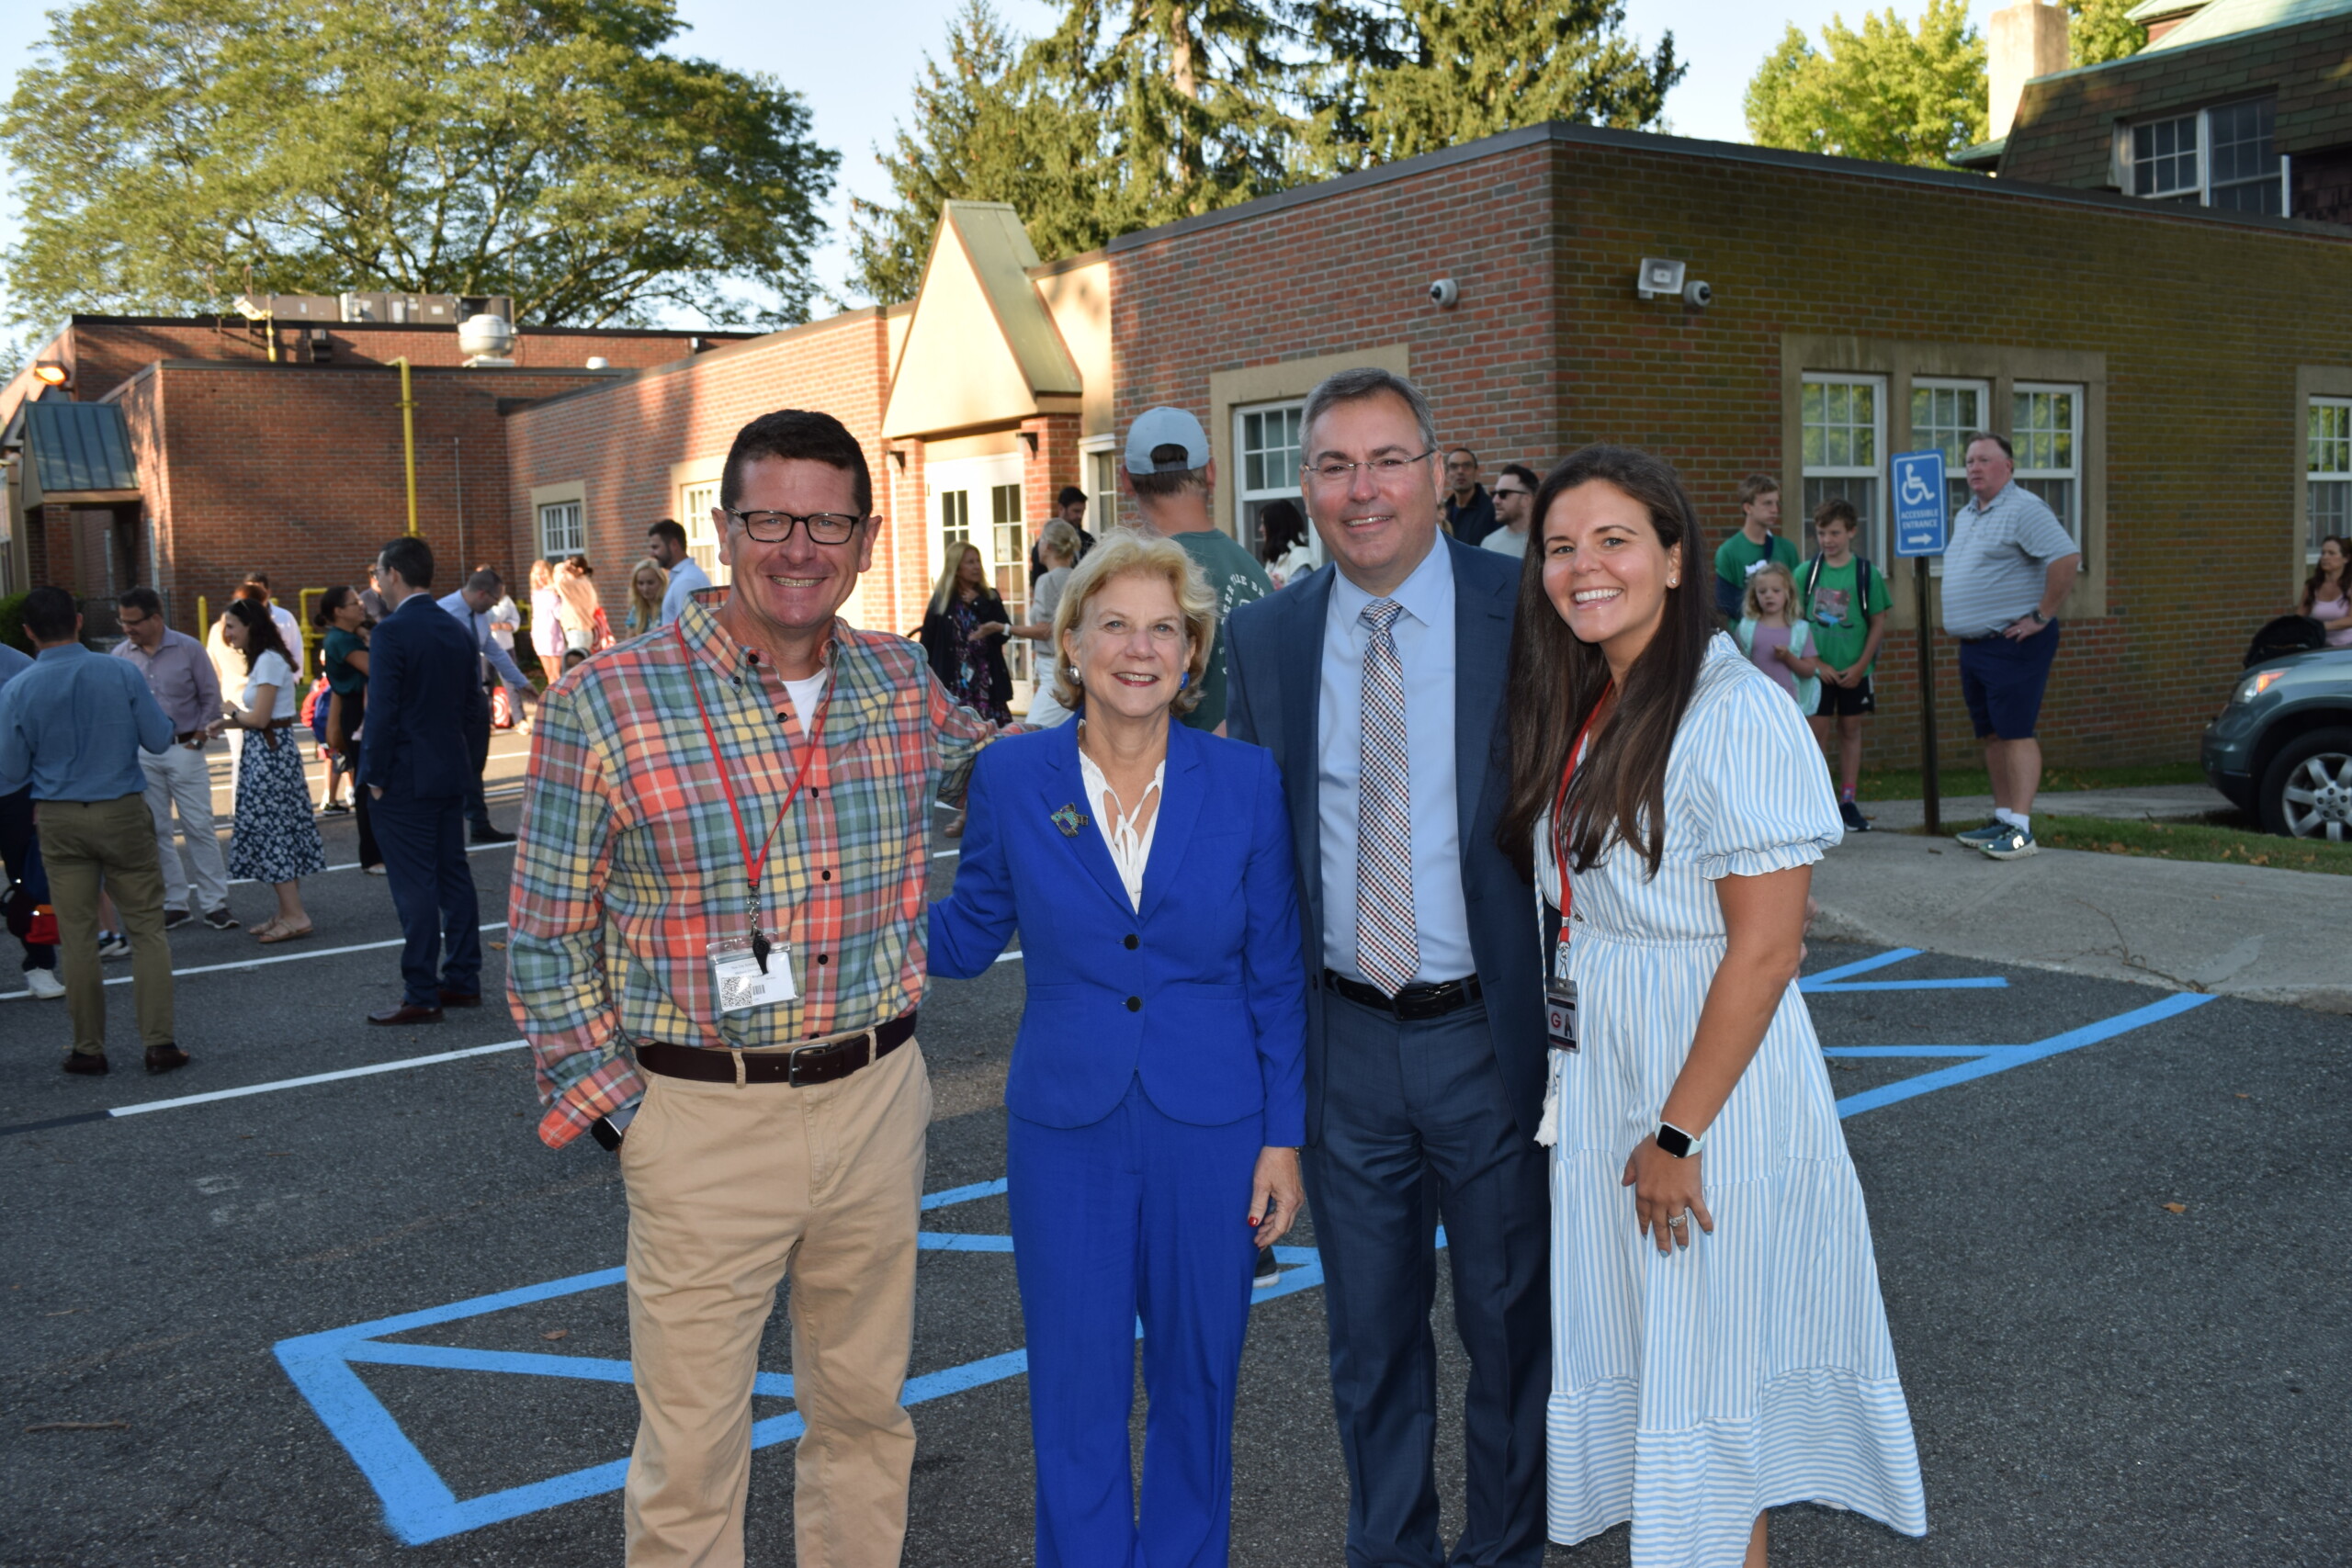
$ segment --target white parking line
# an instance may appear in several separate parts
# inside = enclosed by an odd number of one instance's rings
[[[468,854],[514,850],[516,846],[514,842],[487,844],[470,844],[465,849]],[[352,871],[361,869],[357,862],[327,866],[321,874]],[[232,886],[258,885],[251,878],[231,879],[227,885]]]
[[[173,978],[253,968],[297,961],[400,947],[405,942],[403,938],[374,942],[321,949],[173,970]],[[103,983],[107,986],[130,985],[136,976],[126,974],[107,978]],[[32,994],[28,990],[10,993],[0,993],[0,1002],[28,999]],[[479,927],[485,933],[507,929],[505,921]]]
[[[111,1108],[108,1116],[122,1117],[380,1074],[522,1048],[528,1042],[517,1039],[496,1043],[226,1089]]]

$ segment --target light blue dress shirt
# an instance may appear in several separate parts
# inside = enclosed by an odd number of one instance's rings
[[[520,671],[511,653],[497,643],[492,634],[489,611],[474,611],[466,602],[461,590],[441,597],[436,602],[439,607],[467,626],[484,661],[484,674],[494,669],[506,684],[527,693],[532,690],[532,683]]]
[[[141,673],[124,660],[98,655],[77,644],[43,649],[30,668],[11,678],[0,693],[0,794],[12,794],[30,784],[35,801],[103,802],[144,793],[147,780],[138,760],[141,750],[161,755],[173,744],[174,731]]]
[[[1455,757],[1455,588],[1449,553],[1441,539],[1392,596],[1404,609],[1392,626],[1404,684],[1410,801],[1410,851],[1419,965],[1415,979],[1435,983],[1463,978],[1476,972],[1463,890]],[[1343,975],[1361,979],[1356,942],[1363,665],[1372,632],[1360,617],[1374,597],[1335,571],[1324,637],[1318,704],[1318,792],[1325,964]]]
[[[710,579],[689,555],[669,570],[668,582],[660,610],[658,626],[665,626],[676,623],[684,604],[693,593],[712,586]]]

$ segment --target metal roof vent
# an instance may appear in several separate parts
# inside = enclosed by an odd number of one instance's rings
[[[458,326],[458,344],[468,367],[511,367],[515,362],[508,355],[517,337],[514,329],[503,316],[481,312],[468,318]]]

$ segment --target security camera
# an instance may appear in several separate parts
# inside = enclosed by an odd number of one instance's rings
[[[1428,295],[1432,303],[1441,309],[1452,309],[1458,303],[1460,293],[1457,283],[1452,278],[1441,278],[1430,283],[1428,287]]]
[[[1703,280],[1691,280],[1684,285],[1680,294],[1685,303],[1693,308],[1705,309],[1712,303],[1713,293],[1711,285]]]

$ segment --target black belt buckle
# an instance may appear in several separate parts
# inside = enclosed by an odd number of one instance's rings
[[[801,1076],[802,1058],[812,1054],[828,1054],[845,1050],[864,1043],[869,1052],[868,1065],[874,1039],[872,1031],[847,1039],[797,1048],[787,1056],[787,1084],[791,1087],[809,1087],[835,1080],[841,1074],[804,1080]],[[821,1069],[812,1066],[812,1072]]]
[[[1462,984],[1458,980],[1436,984],[1419,983],[1407,987],[1396,993],[1391,1002],[1392,1010],[1399,1021],[1419,1021],[1442,1016],[1456,1009],[1461,1003]]]

